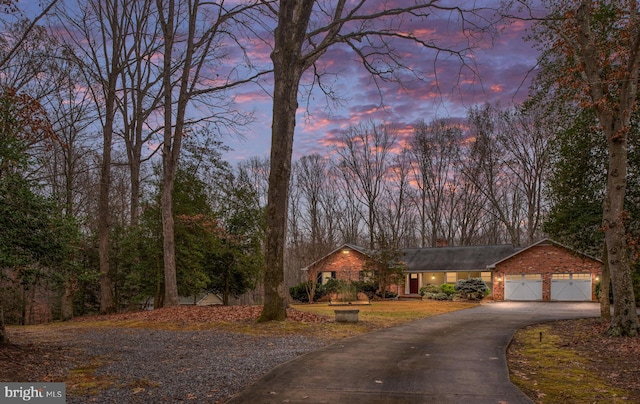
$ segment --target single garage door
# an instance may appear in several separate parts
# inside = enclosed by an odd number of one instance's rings
[[[591,274],[552,274],[551,285],[551,300],[566,301],[592,301],[592,283]]]
[[[514,300],[529,301],[542,300],[542,278],[541,274],[518,274],[516,275],[506,275],[505,280],[505,300]]]

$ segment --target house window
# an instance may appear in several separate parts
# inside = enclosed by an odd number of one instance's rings
[[[581,273],[579,274],[552,274],[552,279],[555,280],[571,280],[569,279],[576,280],[591,280],[591,274]]]
[[[335,271],[327,272],[329,271],[325,272],[320,273],[320,277],[319,282],[323,285],[325,285],[328,281],[330,279],[336,279],[336,273]]]
[[[492,273],[490,272],[481,272],[481,278],[484,282],[488,284],[491,283],[492,277]]]
[[[448,272],[446,273],[445,274],[445,283],[456,283],[457,281],[457,273],[453,272]]]

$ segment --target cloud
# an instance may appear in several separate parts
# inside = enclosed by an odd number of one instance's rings
[[[517,21],[500,24],[498,37],[476,36],[471,38],[474,49],[469,49],[469,36],[460,30],[461,21],[454,14],[446,13],[431,17],[425,22],[418,19],[407,21],[404,32],[419,36],[429,44],[437,45],[450,51],[433,49],[417,45],[408,41],[393,41],[394,50],[408,69],[395,73],[403,79],[404,85],[373,79],[363,66],[357,54],[346,46],[334,46],[320,59],[317,72],[321,73],[322,84],[337,98],[329,101],[320,87],[312,85],[314,77],[308,72],[304,77],[294,143],[294,158],[313,153],[328,155],[338,142],[340,134],[352,125],[374,121],[394,124],[403,143],[407,141],[416,122],[448,117],[463,119],[469,108],[486,103],[499,103],[504,106],[524,101],[538,54],[532,45],[522,40],[530,26],[527,22]],[[236,155],[267,155],[268,143],[263,140],[270,137],[270,112],[262,115],[267,121],[254,124],[257,137],[237,147]],[[256,110],[271,109],[270,98],[258,92],[240,92],[235,99],[244,104],[255,104]],[[269,46],[262,43],[251,47],[262,64],[271,63],[268,59]],[[388,3],[406,4],[399,0],[395,0]],[[379,7],[383,3],[373,2]],[[311,93],[303,92],[311,89]]]

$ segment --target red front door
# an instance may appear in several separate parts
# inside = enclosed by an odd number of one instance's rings
[[[419,289],[418,274],[411,274],[410,277],[410,281],[409,285],[410,287],[410,291],[409,289],[410,294],[417,294],[419,293]]]

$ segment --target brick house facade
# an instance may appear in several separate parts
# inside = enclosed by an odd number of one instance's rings
[[[495,300],[521,300],[509,295],[512,283],[516,288],[529,285],[533,288],[531,297],[523,300],[540,300],[544,301],[561,300],[596,300],[595,289],[602,273],[603,263],[598,259],[582,254],[549,239],[545,239],[495,263],[489,267],[493,273],[493,295]],[[567,294],[578,284],[582,284],[590,293],[585,293],[581,296],[574,296]],[[566,292],[563,296],[562,290],[564,286]],[[523,297],[530,296],[524,293]]]
[[[403,250],[403,260],[407,266],[404,283],[390,286],[389,291],[396,292],[400,296],[418,296],[419,287],[429,284],[455,283],[458,279],[481,278],[490,286],[494,300],[528,300],[545,301],[560,300],[591,301],[596,300],[595,289],[601,275],[603,263],[599,260],[579,253],[550,239],[545,239],[524,248],[505,245],[489,246],[438,247]],[[307,272],[307,279],[324,284],[331,278],[341,280],[363,280],[366,276],[362,270],[369,253],[361,247],[345,244],[303,269]]]
[[[362,276],[361,272],[368,254],[362,248],[353,245],[345,244],[326,255],[303,269],[307,274],[309,280],[317,281],[318,283],[325,284],[328,279],[347,280],[360,280]]]

